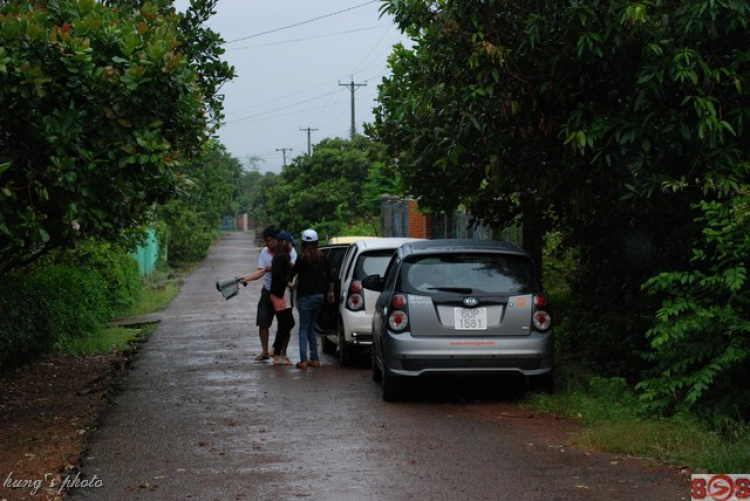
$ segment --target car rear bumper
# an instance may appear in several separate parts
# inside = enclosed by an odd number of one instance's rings
[[[367,346],[371,346],[373,341],[372,324],[372,316],[364,312],[348,312],[342,313],[342,321],[345,343]]]
[[[554,345],[552,334],[535,333],[525,336],[482,338],[484,337],[462,338],[415,338],[407,333],[395,335],[390,335],[384,345],[384,354],[386,370],[391,374],[402,376],[443,375],[462,373],[476,373],[486,374],[516,372],[528,376],[544,375],[552,372]]]

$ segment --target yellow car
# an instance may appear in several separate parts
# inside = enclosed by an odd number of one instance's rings
[[[369,236],[341,236],[339,237],[334,237],[328,240],[328,245],[345,244],[350,244],[354,242],[359,240],[380,238],[381,237]]]

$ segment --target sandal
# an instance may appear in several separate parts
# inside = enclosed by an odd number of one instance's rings
[[[262,355],[257,355],[254,359],[257,361],[262,361],[271,359],[270,358],[270,356],[260,354]]]
[[[307,367],[307,362],[298,362],[295,367],[299,369],[306,369]]]

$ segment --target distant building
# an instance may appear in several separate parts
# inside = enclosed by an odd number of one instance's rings
[[[490,228],[483,225],[470,225],[471,215],[463,211],[457,210],[450,214],[424,214],[419,211],[418,204],[415,199],[383,195],[380,200],[381,226],[381,237],[406,237],[436,239],[445,238],[482,240],[497,239],[512,241],[518,243],[521,234],[517,228],[512,228],[500,231],[494,231]]]

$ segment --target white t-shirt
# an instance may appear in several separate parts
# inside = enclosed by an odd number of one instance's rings
[[[266,269],[272,265],[273,255],[268,247],[264,247],[261,251],[259,256],[257,269]],[[265,289],[270,291],[271,287],[271,271],[265,272],[263,286]],[[297,252],[293,247],[290,253],[291,265],[293,265],[296,261],[297,257]]]

